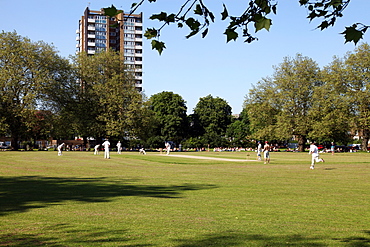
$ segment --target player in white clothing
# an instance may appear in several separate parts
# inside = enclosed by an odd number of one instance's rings
[[[165,143],[166,151],[167,151],[166,154],[167,155],[171,154],[170,153],[171,146],[169,142],[167,142]]]
[[[258,141],[257,152],[257,160],[260,161],[261,161],[261,157],[262,145],[260,141]]]
[[[122,149],[120,141],[119,140],[116,146],[117,146],[117,153],[120,154],[121,154],[121,151]]]
[[[109,151],[110,143],[108,140],[108,139],[101,145],[103,146],[105,150],[104,157],[106,159],[110,159],[110,155]]]
[[[98,155],[99,154],[99,150],[100,144],[96,144],[98,145],[95,145],[94,150],[94,155]]]
[[[58,152],[58,156],[61,156],[62,155],[62,151],[63,147],[65,144],[66,143],[64,143],[60,144],[57,148]]]
[[[319,157],[319,153],[318,148],[314,142],[312,142],[310,146],[309,153],[310,154],[312,154],[312,159],[310,169],[314,169],[315,163],[316,162],[325,162],[324,159],[320,158]]]

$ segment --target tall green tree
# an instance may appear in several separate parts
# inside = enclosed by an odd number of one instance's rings
[[[351,114],[347,83],[348,74],[345,68],[343,59],[335,57],[333,61],[327,66],[325,66],[321,72],[321,77],[323,84],[315,90],[315,94],[313,96],[313,108],[317,109],[312,116],[313,117],[312,124],[313,128],[309,134],[309,138],[323,143],[328,142],[347,144],[350,138],[349,130],[353,129],[353,125],[351,123]]]
[[[160,53],[166,48],[164,42],[159,39],[161,33],[166,26],[174,24],[179,28],[189,28],[189,34],[185,36],[188,38],[200,34],[202,38],[206,37],[209,31],[209,27],[216,21],[217,17],[208,7],[203,0],[188,0],[178,3],[178,11],[171,13],[167,13],[165,9],[160,13],[151,15],[148,19],[160,21],[160,28],[148,28],[144,34],[148,39],[152,39],[152,48],[156,50]],[[241,34],[245,42],[250,43],[258,39],[255,35],[257,32],[264,29],[269,30],[272,25],[272,15],[277,13],[278,1],[274,0],[250,0],[245,5],[245,10],[235,15],[229,13],[229,8],[223,2],[222,11],[219,16],[221,16],[221,21],[225,21],[229,23],[224,33],[228,42],[232,40],[237,40]],[[311,21],[315,19],[322,21],[316,28],[322,30],[335,25],[337,19],[343,17],[345,10],[352,0],[298,0],[299,4],[307,9],[307,18]],[[352,42],[356,43],[361,39],[366,32],[369,26],[358,22],[346,27],[342,34],[347,42]],[[158,0],[140,0],[132,5],[131,13],[134,13],[144,2],[154,3]],[[106,15],[113,17],[122,11],[117,10],[115,6],[104,8]]]
[[[232,109],[229,105],[224,99],[217,97],[213,97],[212,95],[208,95],[208,96],[200,98],[194,110],[194,114],[198,120],[201,128],[202,137],[204,144],[208,144],[213,147],[218,146],[223,146],[225,143],[225,137],[227,128],[231,123],[232,115]]]
[[[362,141],[362,149],[367,151],[367,146],[369,142],[370,136],[370,46],[366,43],[365,43],[356,48],[354,52],[346,55],[345,60],[345,68],[348,75],[347,79],[348,85],[347,84],[348,92],[347,92],[354,116],[353,121],[359,134]]]
[[[275,70],[273,77],[265,80],[256,85],[268,89],[264,91],[259,91],[260,95],[253,95],[254,91],[251,91],[248,103],[251,113],[251,122],[258,122],[258,114],[264,111],[265,106],[268,114],[275,113],[277,114],[266,116],[277,122],[271,124],[262,124],[264,131],[273,132],[273,136],[280,140],[287,140],[293,136],[297,138],[300,152],[304,150],[304,146],[307,141],[307,137],[312,130],[312,123],[315,112],[321,110],[318,108],[314,108],[314,96],[315,90],[322,85],[320,77],[320,70],[316,62],[307,57],[297,54],[295,58],[285,57],[282,63],[274,68]],[[263,107],[260,108],[260,98],[264,98]]]
[[[86,137],[94,137],[98,139],[105,137],[121,137],[133,135],[135,122],[142,107],[142,96],[135,88],[132,72],[126,67],[119,54],[113,51],[109,50],[110,51],[97,53],[93,56],[90,56],[85,53],[80,53],[74,58],[79,84],[76,96],[75,107],[75,114],[77,121],[77,128],[81,137],[82,135],[86,141]]]
[[[21,138],[25,138],[25,133],[31,128],[27,124],[34,116],[34,110],[42,108],[48,108],[55,99],[48,94],[51,86],[59,83],[63,83],[63,76],[70,73],[69,61],[58,56],[54,47],[43,42],[33,42],[27,38],[22,37],[15,32],[2,32],[0,35],[0,117],[1,125],[0,129],[10,134],[13,138],[12,145],[16,151],[18,148],[18,142]],[[62,92],[58,91],[61,95],[65,96]]]
[[[157,146],[160,143],[164,144],[165,141],[172,141],[178,144],[187,136],[188,124],[186,112],[187,112],[186,102],[181,96],[172,92],[165,92],[158,93],[151,96],[149,100],[150,108],[154,113],[157,124],[155,132],[154,132],[157,137]]]
[[[251,139],[260,140],[276,140],[280,139],[276,131],[276,126],[278,114],[280,113],[280,108],[275,104],[277,103],[272,97],[275,92],[275,85],[272,79],[268,77],[260,79],[256,86],[253,86],[249,93],[246,97],[243,108],[248,114],[250,122],[249,126],[251,134],[250,137]]]

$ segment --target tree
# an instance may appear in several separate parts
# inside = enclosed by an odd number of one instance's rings
[[[267,109],[268,117],[275,121],[271,124],[263,124],[263,130],[268,133],[273,132],[270,136],[281,140],[286,140],[294,136],[298,139],[299,150],[304,152],[304,147],[307,141],[307,137],[312,130],[313,115],[320,109],[314,108],[314,94],[318,87],[322,84],[320,78],[320,70],[316,63],[310,58],[297,54],[294,59],[286,57],[280,65],[275,67],[275,71],[273,77],[261,82],[257,85],[268,90],[260,91],[260,95],[253,95],[251,91],[248,103],[250,107],[251,122],[257,122],[258,126],[258,114],[264,111],[264,107]],[[260,107],[260,98],[264,98],[263,103],[263,107]],[[276,115],[269,115],[273,113]]]
[[[311,139],[316,140],[322,143],[331,143],[329,142],[341,143],[345,145],[348,143],[350,136],[348,131],[354,127],[351,124],[351,115],[347,83],[347,72],[346,72],[343,60],[335,57],[333,61],[321,71],[321,79],[323,84],[315,90],[315,94],[313,96],[313,108],[318,110],[314,111],[312,123],[313,128],[308,137]]]
[[[244,146],[246,145],[248,140],[247,138],[250,134],[250,127],[249,125],[250,123],[247,110],[243,109],[240,115],[237,119],[232,119],[232,122],[228,127],[226,131],[226,135],[228,138],[232,146]]]
[[[360,137],[362,141],[362,148],[365,152],[367,150],[367,146],[369,142],[370,136],[370,68],[370,47],[366,42],[357,48],[353,53],[348,53],[345,59],[345,70],[348,76],[346,77],[347,83],[347,92],[353,113],[354,114],[353,121],[359,133]]]
[[[161,25],[159,28],[148,28],[145,33],[145,37],[152,40],[152,49],[156,49],[161,54],[165,48],[165,43],[159,40],[160,34],[165,26],[173,24],[177,24],[177,28],[189,27],[189,33],[185,38],[189,38],[200,33],[203,38],[207,36],[211,24],[215,22],[216,18],[212,11],[205,5],[203,0],[187,0],[181,5],[179,5],[179,10],[175,13],[168,13],[164,11],[158,14],[152,14],[148,19],[160,21]],[[235,16],[229,14],[226,4],[223,4],[223,10],[221,14],[221,21],[228,21],[229,24],[224,33],[228,42],[232,40],[237,40],[240,32],[245,42],[250,43],[258,39],[254,34],[263,29],[269,30],[272,25],[272,20],[269,15],[277,14],[277,8],[278,4],[276,0],[250,0],[245,10],[241,15]],[[316,28],[323,30],[334,25],[337,19],[343,16],[343,13],[349,4],[351,0],[298,0],[299,4],[307,9],[308,13],[307,18],[311,21],[315,19],[322,19],[321,23]],[[366,32],[369,26],[361,23],[356,23],[347,27],[342,33],[346,41],[357,43],[363,36]],[[113,4],[112,7],[104,8],[106,16],[114,17],[123,11],[117,10]],[[132,4],[130,14],[134,13],[145,1],[141,0],[137,3]],[[147,0],[150,3],[154,3],[158,0]]]
[[[160,93],[152,95],[149,100],[150,109],[154,113],[157,124],[154,133],[157,138],[156,144],[159,145],[159,142],[161,142],[163,147],[164,141],[172,141],[179,144],[187,135],[188,123],[186,114],[187,110],[186,103],[181,96],[172,92],[167,92],[165,91]]]
[[[102,137],[121,137],[133,135],[135,123],[142,107],[143,96],[136,90],[132,73],[124,64],[119,54],[111,50],[97,53],[93,56],[89,56],[85,53],[79,53],[74,59],[78,78],[80,83],[77,88],[77,92],[74,111],[77,121],[77,127],[79,134],[83,136],[85,141],[87,137],[94,137],[98,139]]]
[[[50,138],[51,136],[51,131],[53,127],[53,115],[51,111],[46,111],[36,110],[38,111],[33,111],[32,117],[28,120],[27,125],[28,129],[29,129],[27,134],[31,137],[31,140],[33,141],[33,145],[35,148],[35,142],[38,140],[46,140]]]
[[[68,60],[64,59],[57,55],[55,48],[43,42],[33,42],[26,38],[20,36],[15,32],[1,32],[0,37],[0,119],[2,131],[8,133],[13,137],[12,146],[16,151],[18,148],[18,142],[25,134],[29,129],[28,122],[34,115],[34,110],[43,108],[48,109],[53,99],[48,94],[50,86],[63,82],[63,75],[70,73]],[[54,92],[64,95],[62,91]]]
[[[208,144],[214,147],[217,146],[222,146],[225,142],[226,129],[231,123],[231,117],[232,109],[225,100],[218,97],[213,98],[210,94],[208,96],[201,98],[194,109],[194,114],[198,120],[201,128],[204,144]]]
[[[276,104],[276,102],[271,98],[275,91],[275,85],[272,79],[268,77],[261,79],[250,91],[245,100],[243,110],[247,112],[249,117],[250,123],[249,125],[251,134],[250,137],[251,139],[260,140],[277,140],[281,137],[278,137],[276,130],[277,117],[280,112],[280,110]]]

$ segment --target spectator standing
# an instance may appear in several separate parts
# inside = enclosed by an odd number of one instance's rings
[[[269,164],[270,162],[270,148],[271,148],[268,142],[266,141],[263,149],[264,153],[264,164]]]

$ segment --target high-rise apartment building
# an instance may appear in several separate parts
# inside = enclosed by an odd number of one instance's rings
[[[130,15],[123,12],[112,18],[104,15],[104,10],[96,11],[86,8],[83,15],[79,21],[79,28],[77,31],[77,39],[76,52],[80,52],[84,51],[91,55],[95,54],[97,52],[112,49],[120,53],[123,58],[124,62],[130,70],[132,70],[135,76],[135,85],[138,90],[142,92],[142,60],[143,48],[142,39],[143,35],[142,14],[132,14]]]

